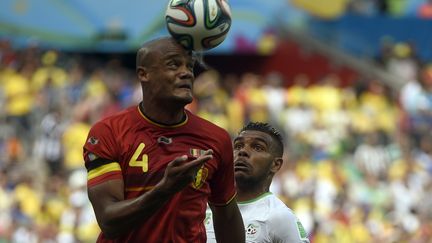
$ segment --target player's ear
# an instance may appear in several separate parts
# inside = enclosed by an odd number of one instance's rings
[[[138,79],[142,82],[147,82],[149,80],[148,75],[149,77],[149,73],[147,68],[143,66],[138,66],[136,70],[137,75]]]
[[[283,159],[280,157],[275,157],[272,162],[270,169],[270,171],[274,174],[279,171],[282,166],[283,163]]]

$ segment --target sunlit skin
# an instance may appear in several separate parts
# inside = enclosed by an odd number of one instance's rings
[[[150,43],[139,51],[143,54],[138,59],[137,74],[142,86],[143,96],[142,108],[146,116],[157,122],[164,124],[175,124],[181,122],[184,118],[184,106],[192,102],[193,98],[192,91],[194,80],[193,68],[195,64],[195,59],[191,53],[185,49],[171,38],[165,38],[158,42]],[[162,110],[166,112],[159,112]]]
[[[274,143],[273,139],[269,134],[259,131],[251,130],[247,130],[240,133],[233,141],[234,151],[234,160],[235,176],[238,192],[238,201],[245,201],[253,199],[262,194],[269,191],[270,184],[274,175],[280,168],[283,162],[282,158],[275,155],[274,148],[272,147]]]

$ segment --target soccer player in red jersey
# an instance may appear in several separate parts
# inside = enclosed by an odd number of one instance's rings
[[[232,142],[226,131],[207,121],[192,114],[183,107],[193,100],[192,89],[194,78],[193,69],[195,61],[191,52],[186,50],[172,38],[167,37],[147,42],[137,53],[137,74],[142,86],[143,100],[138,106],[128,108],[120,113],[97,122],[91,129],[84,147],[85,165],[88,171],[88,194],[102,232],[97,242],[128,242],[195,243],[206,242],[206,232],[203,224],[207,202],[211,205],[214,216],[214,226],[218,242],[244,242],[244,228],[241,216],[235,199],[236,193],[234,182]]]

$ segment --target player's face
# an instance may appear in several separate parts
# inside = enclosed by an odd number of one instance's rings
[[[158,46],[158,50],[155,54],[155,62],[151,66],[149,73],[149,80],[151,80],[150,86],[154,95],[160,99],[166,99],[185,104],[192,102],[193,96],[192,91],[194,79],[193,69],[195,62],[191,52],[186,51],[182,46],[173,41],[165,41],[163,45]]]
[[[234,168],[236,181],[240,184],[246,184],[243,182],[247,182],[251,184],[256,184],[265,181],[269,176],[272,163],[275,158],[271,152],[272,137],[266,133],[258,131],[247,130],[240,133],[238,137],[235,138],[233,143],[234,155]]]

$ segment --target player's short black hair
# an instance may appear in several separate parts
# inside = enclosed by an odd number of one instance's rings
[[[267,123],[259,122],[248,122],[239,132],[239,134],[244,131],[246,131],[250,130],[263,132],[269,134],[273,139],[275,143],[272,146],[276,155],[276,156],[281,157],[283,156],[284,147],[283,143],[283,139],[281,133],[276,129],[274,127]]]

